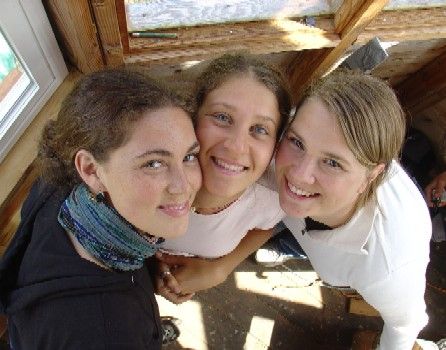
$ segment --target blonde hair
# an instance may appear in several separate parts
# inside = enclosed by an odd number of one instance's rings
[[[368,201],[376,198],[376,190],[387,174],[392,160],[398,158],[404,140],[406,124],[405,116],[394,92],[385,82],[377,78],[362,73],[345,70],[338,70],[320,79],[309,86],[300,102],[298,108],[309,98],[316,97],[322,101],[331,113],[335,114],[347,144],[359,163],[371,170],[378,164],[385,164],[385,170],[372,181],[360,196],[356,205],[356,209],[363,207]]]

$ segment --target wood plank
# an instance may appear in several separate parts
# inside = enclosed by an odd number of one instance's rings
[[[387,49],[389,56],[383,63],[373,70],[373,75],[385,80],[391,85],[395,86],[402,81],[406,79],[409,75],[413,74],[442,53],[446,48],[446,39],[437,39],[433,40],[411,41],[402,42]]]
[[[314,27],[308,26],[298,20],[282,20],[238,23],[175,29],[178,39],[130,38],[130,54],[125,56],[126,63],[144,62],[161,64],[172,63],[195,59],[206,59],[228,51],[245,50],[255,54],[263,54],[326,47],[334,47],[339,41],[339,37],[334,31],[333,20],[324,18],[317,18]]]
[[[58,38],[63,51],[73,65],[81,72],[86,73],[95,71],[103,67],[104,63],[93,17],[90,10],[90,6],[88,0],[45,0],[44,4],[50,19],[53,25],[57,30],[55,34]]]
[[[5,202],[0,211],[0,256],[3,254],[16,231],[20,221],[20,213],[21,207],[38,175],[37,169],[32,165],[29,166],[21,180],[17,184],[12,192],[12,194],[6,203]]]
[[[411,76],[396,86],[396,90],[403,106],[411,112],[412,116],[416,116],[417,112],[421,111],[426,108],[437,103],[446,97],[446,49],[445,51]]]
[[[109,66],[118,66],[124,64],[123,53],[123,47],[121,41],[121,35],[119,30],[119,26],[117,10],[115,4],[115,0],[90,0],[94,15],[99,36],[106,65]]]
[[[306,70],[293,67],[302,63],[300,59],[291,62],[291,67],[287,67],[287,71],[292,73],[289,77],[293,93],[294,99],[297,101],[304,90],[312,80],[320,77],[324,74],[337,62],[356,39],[363,29],[379,14],[389,0],[345,0],[335,16],[340,27],[335,29],[340,35],[341,41],[335,48],[317,53],[317,59],[311,58],[310,54],[306,54],[305,60],[311,59],[310,63],[306,65]],[[348,14],[343,14],[344,11]]]
[[[367,303],[364,299],[360,298],[349,298],[348,301],[348,310],[347,310],[349,313],[361,315],[366,316],[370,316],[379,317],[380,315],[378,311]]]
[[[115,3],[118,23],[121,41],[121,42],[123,49],[123,53],[125,54],[129,53],[129,36],[127,26],[127,19],[125,5],[124,0],[115,0]]]
[[[383,11],[358,35],[357,43],[364,43],[376,36],[383,41],[401,41],[426,40],[446,38],[446,7],[439,7],[435,8],[417,9],[394,11]]]
[[[136,1],[127,0],[126,4],[130,31],[140,31],[164,28],[187,27],[209,24],[217,24],[235,22],[242,22],[266,20],[281,18],[289,18],[328,15],[332,15],[339,6],[339,1],[313,0],[280,0],[268,1],[248,0],[226,1],[180,0]]]

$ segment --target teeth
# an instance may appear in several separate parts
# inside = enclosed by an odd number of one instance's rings
[[[314,195],[314,193],[310,193],[301,189],[300,189],[288,182],[287,181],[288,187],[291,191],[293,193],[300,196],[310,197],[310,196]]]
[[[186,203],[182,203],[184,204],[171,205],[167,205],[163,206],[163,208],[171,210],[175,210],[177,211],[184,210],[186,207]]]
[[[227,170],[235,172],[240,172],[244,170],[244,167],[242,166],[229,164],[219,159],[215,158],[214,158],[217,165]]]

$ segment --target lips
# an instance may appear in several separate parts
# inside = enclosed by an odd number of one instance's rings
[[[158,208],[164,213],[172,217],[180,217],[189,213],[190,205],[190,201],[185,201],[187,202],[179,203],[174,203],[162,205],[161,204]]]
[[[248,167],[235,163],[231,163],[227,161],[220,159],[222,158],[211,157],[211,159],[214,165],[219,169],[226,173],[231,174],[239,174],[248,169]]]

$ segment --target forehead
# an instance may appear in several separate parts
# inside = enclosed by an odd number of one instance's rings
[[[127,142],[117,149],[131,157],[136,156],[152,148],[162,148],[172,152],[172,153],[183,152],[185,148],[190,147],[195,140],[195,135],[191,119],[185,111],[177,107],[166,107],[145,112],[141,118],[132,124],[127,137]]]
[[[323,102],[318,98],[312,97],[307,100],[299,109],[296,115],[295,119],[291,125],[291,130],[304,139],[306,147],[310,147],[321,152],[338,154],[344,158],[355,158],[348,146],[336,116],[330,112]]]
[[[248,75],[244,75],[240,76],[233,76],[223,82],[207,94],[204,103],[207,104],[214,104],[223,103],[228,104],[234,107],[242,107],[249,104],[249,105],[254,106],[258,109],[263,109],[270,113],[279,110],[277,98],[275,94],[261,82]]]

